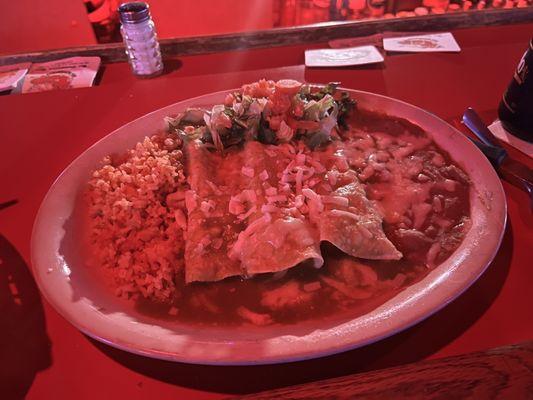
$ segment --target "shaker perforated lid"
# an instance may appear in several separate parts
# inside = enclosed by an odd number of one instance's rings
[[[148,20],[150,17],[149,5],[144,2],[131,2],[127,3],[122,3],[118,8],[121,23],[133,24],[142,22]]]

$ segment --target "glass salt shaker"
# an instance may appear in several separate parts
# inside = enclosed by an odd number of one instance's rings
[[[159,43],[158,42],[154,23],[151,17],[148,4],[141,2],[122,3],[118,8],[121,24],[121,32],[126,49],[126,53],[133,72],[136,76],[143,78],[150,78],[161,74],[163,70],[163,66]]]

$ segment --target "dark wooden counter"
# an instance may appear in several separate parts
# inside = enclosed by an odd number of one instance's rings
[[[418,399],[422,398],[426,400],[447,398],[466,399],[533,399],[533,341],[523,343],[469,354],[410,364],[362,374],[353,375],[264,392],[237,398],[241,400],[249,399],[262,400],[272,399],[289,400],[320,398],[374,400],[386,400],[395,398],[408,399]]]

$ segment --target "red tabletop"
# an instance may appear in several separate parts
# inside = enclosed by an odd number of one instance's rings
[[[458,54],[410,54],[388,55],[383,66],[322,69],[306,69],[303,65],[303,49],[324,46],[319,44],[186,57],[167,63],[169,73],[153,80],[138,80],[132,77],[126,64],[106,65],[100,85],[92,88],[0,97],[0,203],[16,198],[19,203],[0,211],[0,384],[1,398],[15,398],[27,395],[27,399],[182,398],[214,398],[268,389],[427,359],[464,353],[522,341],[533,338],[533,320],[531,316],[533,277],[531,250],[533,243],[533,221],[526,194],[504,182],[509,211],[508,226],[499,252],[488,270],[470,289],[440,312],[404,332],[364,348],[320,359],[281,365],[244,367],[219,367],[190,365],[153,360],[123,352],[87,338],[56,313],[40,296],[29,271],[31,227],[40,202],[57,175],[77,156],[98,139],[131,120],[153,110],[180,100],[218,90],[232,88],[263,77],[274,79],[286,77],[313,82],[341,81],[344,86],[388,95],[422,107],[449,121],[459,117],[467,106],[473,106],[489,118],[494,118],[496,106],[533,31],[533,24],[460,30],[454,33],[463,51]],[[514,156],[531,165],[531,160],[513,151]]]

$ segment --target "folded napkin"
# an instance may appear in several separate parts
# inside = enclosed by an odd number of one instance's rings
[[[499,119],[494,122],[488,127],[491,132],[499,139],[514,147],[530,157],[533,157],[533,143],[529,143],[517,137],[506,131]]]

